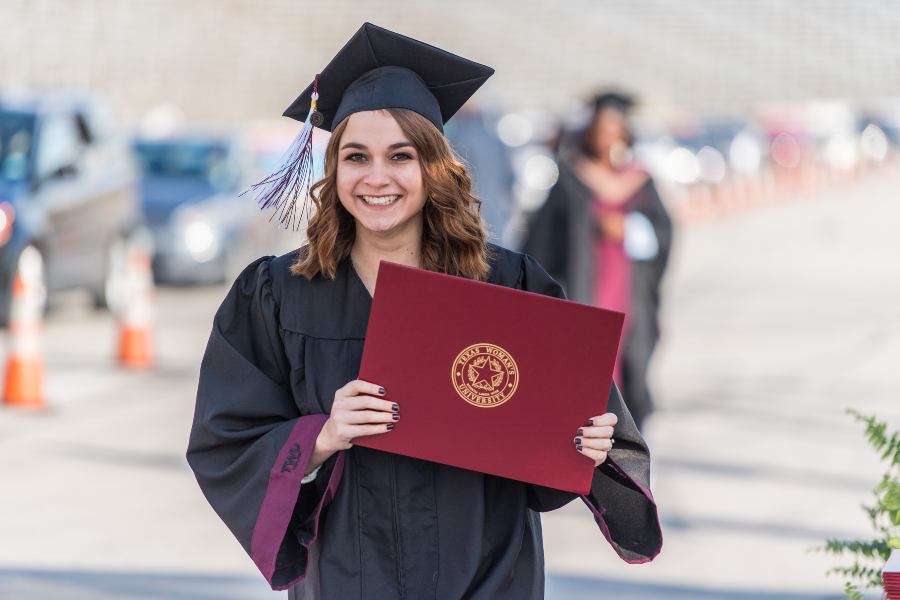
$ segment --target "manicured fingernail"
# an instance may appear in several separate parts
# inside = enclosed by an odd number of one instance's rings
[[[575,438],[574,441],[575,444],[579,446],[583,443],[582,442],[581,438]]]
[[[589,426],[593,426],[593,421],[591,420],[587,420],[586,425]]]
[[[384,388],[383,387],[379,387],[378,389],[378,393],[381,395],[383,395],[386,393]]]
[[[584,435],[583,433],[583,429],[579,428],[577,431],[577,435],[580,436]]]
[[[393,420],[396,421],[400,419],[400,415],[398,414],[393,414],[392,417]]]
[[[616,440],[611,438],[610,440],[610,444],[611,446],[614,445],[615,441]]]
[[[582,451],[582,447],[581,445],[577,445],[575,450]]]
[[[395,425],[396,424],[391,423],[386,425],[386,429],[389,431],[394,429]]]
[[[392,409],[394,412],[398,412],[400,407],[399,406],[399,405],[395,403],[393,404],[392,405]]]

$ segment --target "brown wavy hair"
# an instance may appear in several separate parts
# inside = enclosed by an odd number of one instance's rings
[[[414,111],[397,108],[386,108],[387,112],[392,116],[418,152],[426,198],[423,210],[422,256],[424,269],[484,281],[489,273],[488,249],[484,224],[480,214],[480,202],[472,193],[472,181],[467,169],[455,154],[446,139],[432,123]],[[308,244],[302,248],[295,263],[291,266],[292,273],[311,279],[319,274],[328,279],[334,279],[339,263],[348,257],[355,240],[356,224],[354,218],[341,204],[337,192],[337,171],[340,140],[347,126],[347,118],[335,127],[325,152],[325,176],[312,186],[310,193],[315,208],[307,229]]]

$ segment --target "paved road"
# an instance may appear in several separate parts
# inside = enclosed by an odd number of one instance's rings
[[[629,566],[617,560],[579,502],[545,517],[549,598],[789,600],[837,598],[841,582],[823,576],[833,559],[807,551],[827,537],[865,536],[869,527],[860,506],[879,477],[880,465],[843,409],[852,406],[900,422],[900,279],[895,261],[900,252],[899,174],[888,174],[836,187],[827,195],[682,229],[668,288],[664,342],[653,371],[661,409],[647,427],[655,458],[653,482],[667,537],[663,554],[651,565]],[[48,409],[39,415],[0,409],[0,599],[64,598],[80,600],[137,599],[231,600],[284,597],[268,591],[248,559],[201,497],[183,459],[198,363],[214,307],[225,292],[222,288],[160,290],[158,294],[157,367],[147,374],[122,373],[111,365],[116,329],[107,316],[71,303],[52,317],[45,327]]]

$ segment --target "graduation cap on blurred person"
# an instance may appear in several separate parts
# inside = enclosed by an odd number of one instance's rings
[[[365,22],[314,80],[282,114],[304,123],[301,131],[290,147],[280,168],[246,191],[255,193],[258,203],[262,209],[275,208],[272,218],[276,217],[283,226],[296,228],[306,212],[313,170],[312,157],[312,129],[316,127],[330,131],[352,113],[388,108],[404,108],[417,112],[443,131],[443,126],[493,73],[493,69],[438,48]],[[297,201],[302,203],[298,214]]]
[[[599,111],[609,108],[616,110],[627,115],[637,102],[633,96],[617,91],[606,91],[596,95],[593,100],[593,107],[595,115]]]

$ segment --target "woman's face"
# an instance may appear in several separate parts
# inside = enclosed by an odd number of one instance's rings
[[[341,203],[357,222],[357,226],[378,234],[394,234],[421,220],[426,197],[418,153],[395,120],[386,110],[356,112],[350,116],[339,144],[337,172],[337,191]]]
[[[599,156],[609,156],[615,147],[624,145],[627,146],[628,132],[628,128],[625,115],[619,110],[609,108],[605,108],[600,111],[596,118],[593,132],[594,136],[593,143],[596,150]]]

